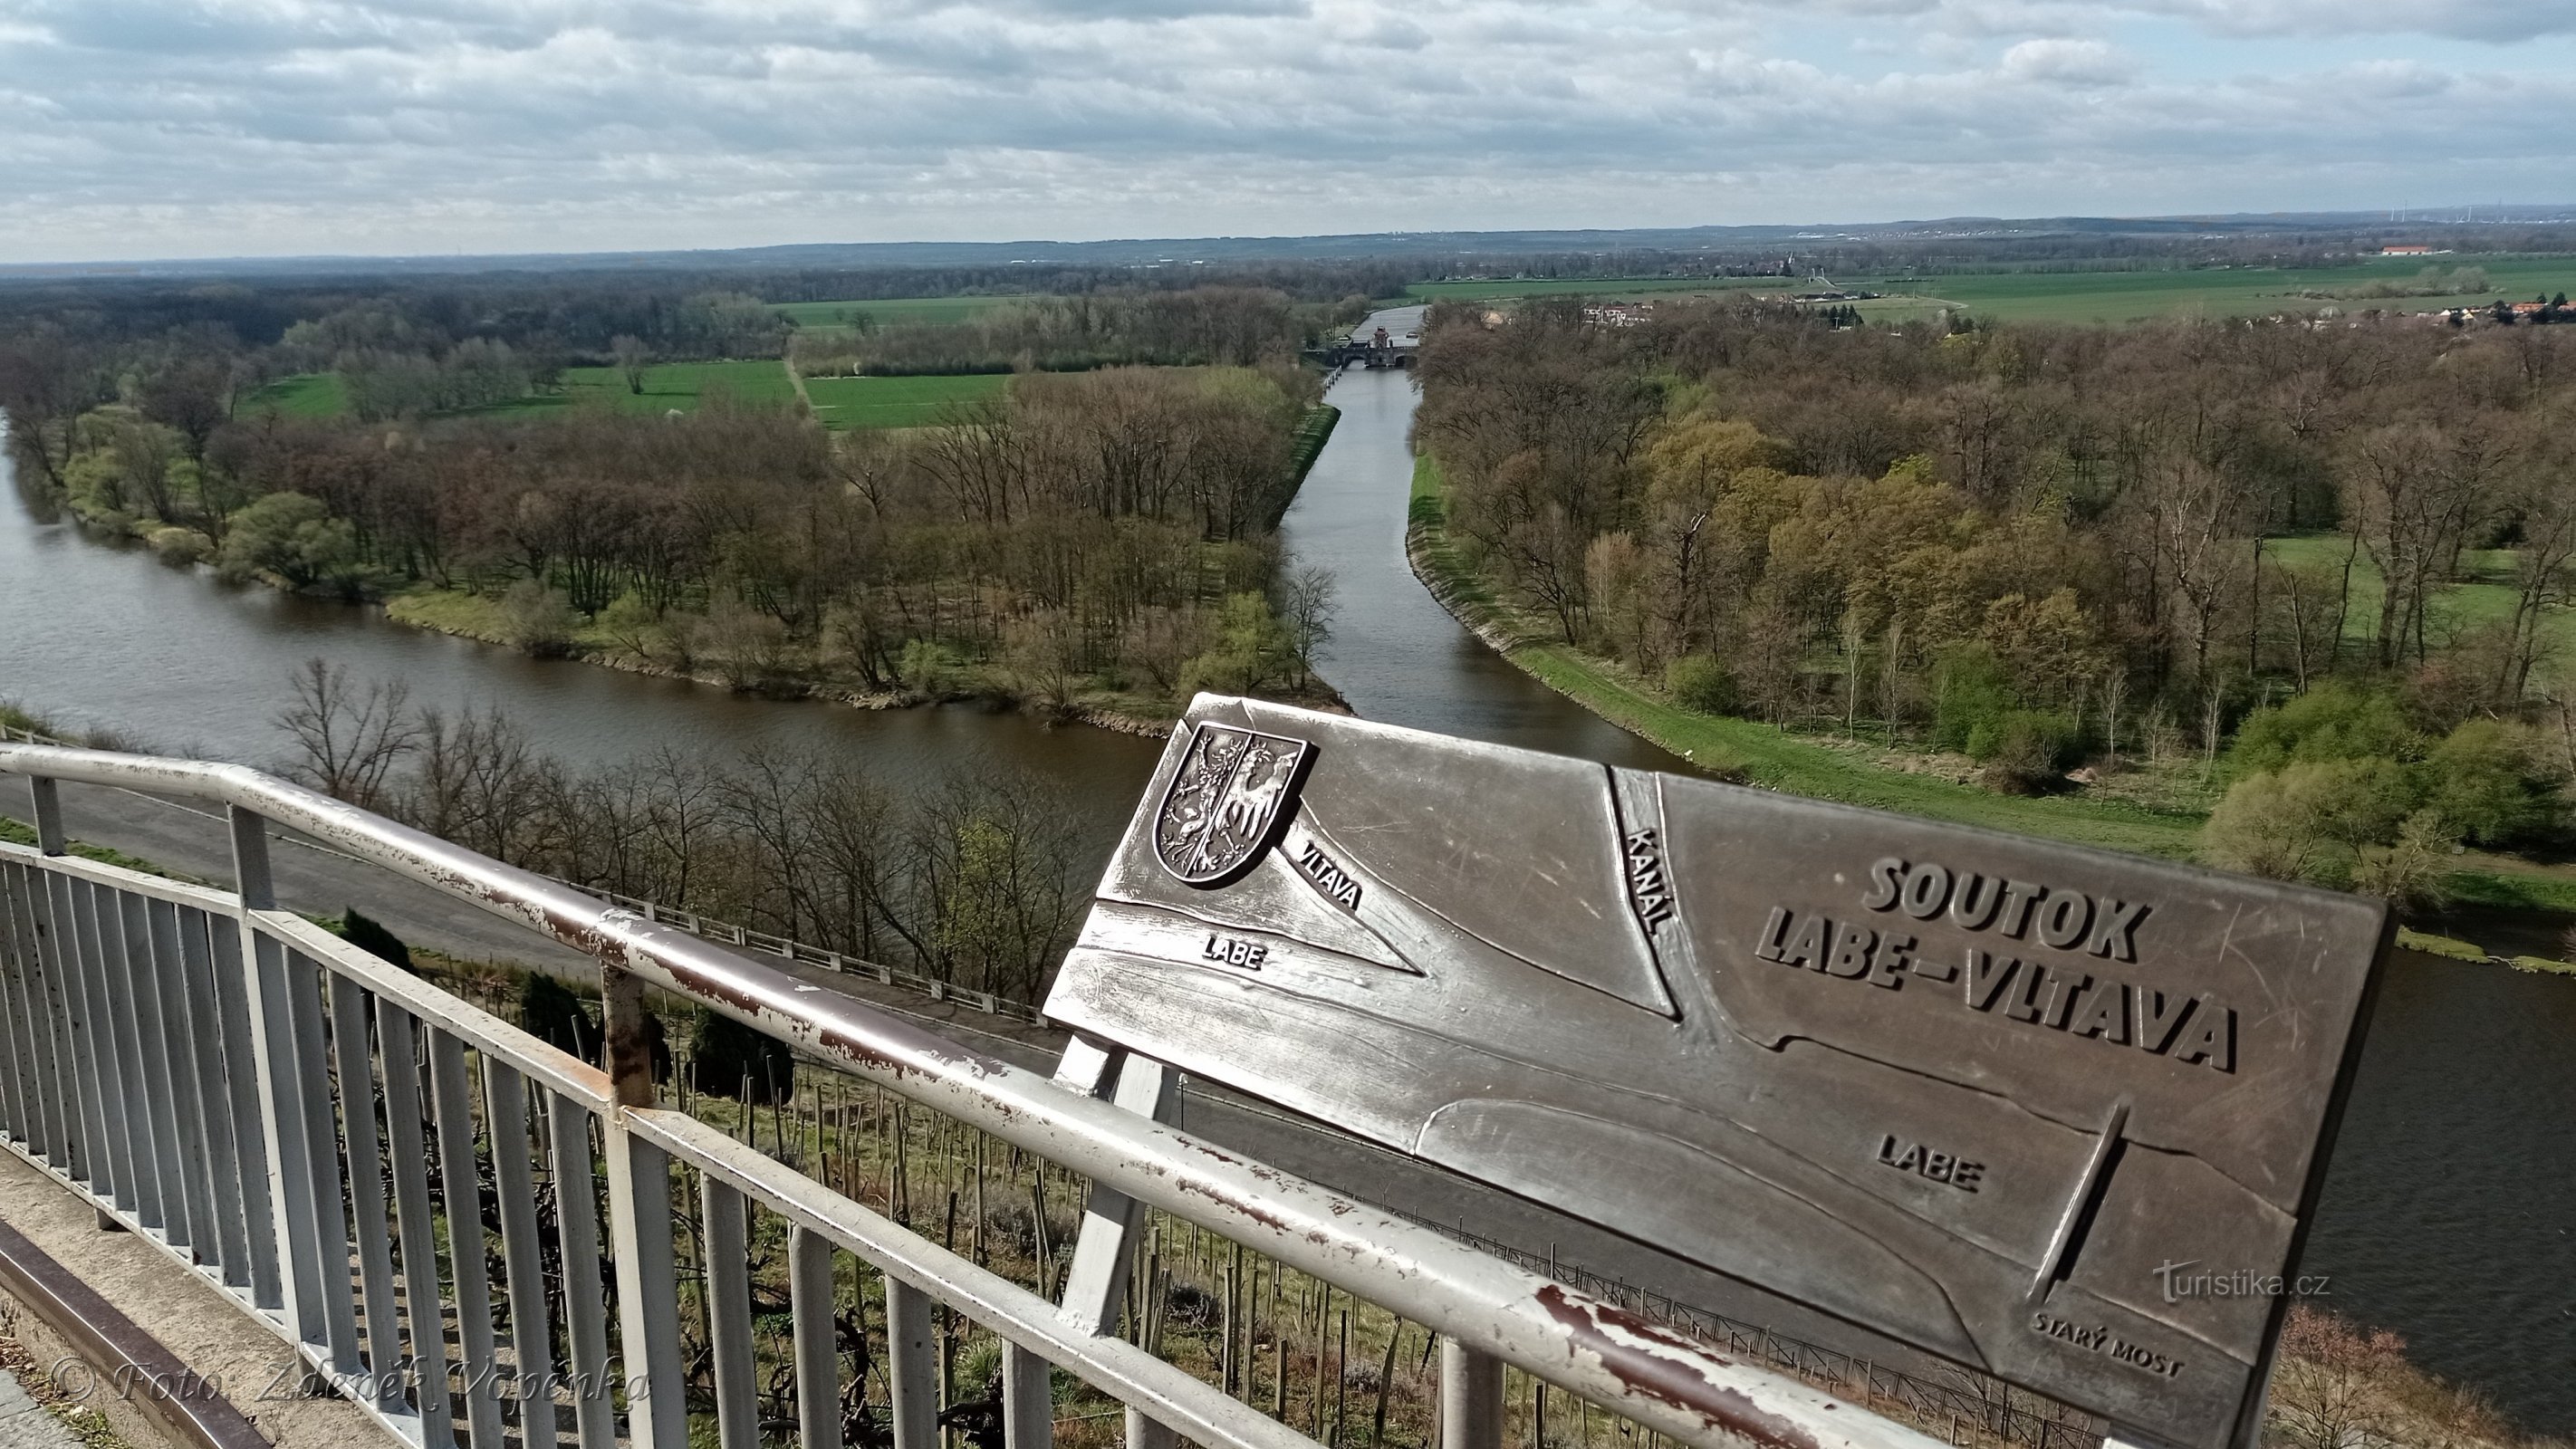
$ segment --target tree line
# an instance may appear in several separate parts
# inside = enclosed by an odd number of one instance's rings
[[[790,360],[805,375],[944,375],[1038,370],[1076,371],[1114,365],[1252,365],[1267,359],[1290,357],[1329,321],[1356,322],[1369,304],[1359,297],[1331,307],[1299,306],[1285,293],[1267,289],[1202,287],[1179,291],[1122,291],[1014,299],[959,323],[903,322],[801,330],[789,341]]]
[[[1046,781],[973,760],[953,761],[942,779],[893,788],[851,757],[762,747],[717,761],[665,747],[613,766],[583,769],[546,754],[503,712],[416,705],[399,680],[363,680],[316,658],[296,672],[293,701],[277,721],[292,743],[290,774],[313,788],[488,856],[589,888],[640,897],[1025,1003],[1039,1002],[1088,902],[1076,868],[1090,864],[1074,813]]]
[[[1743,301],[1660,308],[1644,327],[1588,327],[1576,302],[1530,304],[1495,326],[1477,309],[1435,308],[1426,331],[1419,437],[1443,473],[1452,536],[1468,563],[1557,633],[1707,711],[1971,754],[2004,789],[2064,788],[2063,772],[2089,757],[2195,751],[2238,790],[2278,789],[2282,769],[2351,758],[2352,730],[2316,729],[2301,750],[2217,768],[2233,730],[2329,685],[2404,723],[2371,736],[2373,804],[2340,820],[2332,849],[2230,855],[2271,873],[2344,881],[2413,828],[2425,849],[2538,842],[2560,828],[2557,783],[2573,764],[2562,701],[2576,680],[2552,630],[2576,559],[2576,348],[2558,328],[2453,329],[2423,324],[2187,321],[2122,329],[1918,324],[1845,327],[1789,307]],[[2455,585],[2483,569],[2494,609],[2447,610]],[[2484,790],[2546,807],[2481,810],[2462,802]],[[2494,729],[2445,749],[2472,720]]]
[[[997,400],[956,407],[937,428],[835,436],[792,412],[721,404],[673,418],[591,411],[539,424],[472,418],[401,428],[262,415],[193,432],[172,424],[148,382],[135,400],[11,430],[17,452],[90,522],[145,537],[167,556],[356,599],[426,586],[469,601],[480,631],[540,654],[585,651],[750,688],[944,698],[979,692],[1068,713],[1085,692],[1107,690],[1154,714],[1201,687],[1290,693],[1315,687],[1309,665],[1329,626],[1330,586],[1322,577],[1281,578],[1274,528],[1298,482],[1297,429],[1320,395],[1316,380],[1290,363],[1185,372],[1131,368],[1016,379]]]

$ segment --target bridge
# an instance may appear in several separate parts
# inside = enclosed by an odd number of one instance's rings
[[[1385,327],[1378,327],[1366,336],[1355,333],[1339,342],[1308,349],[1308,357],[1335,371],[1356,365],[1372,370],[1410,368],[1415,364],[1419,349],[1418,337],[1393,337]]]
[[[1612,1443],[1831,1449],[2107,1442],[2082,1412],[2033,1419],[1996,1378],[1946,1401],[1903,1376],[1810,1363],[1643,1312],[1552,1264],[1448,1235],[1180,1128],[1181,1071],[1204,1074],[1365,1138],[1411,1141],[1401,1105],[1447,1046],[1368,1041],[1406,1015],[1329,1030],[1386,1065],[1360,1074],[1335,1053],[1299,1049],[1295,1011],[1276,1008],[1241,1039],[1208,983],[1308,967],[1318,932],[1366,957],[1348,922],[1428,950],[1402,913],[1404,862],[1338,845],[1316,825],[1472,781],[1481,803],[1577,820],[1558,805],[1615,785],[1620,811],[1663,821],[1627,838],[1624,892],[1648,938],[1675,916],[1657,839],[1688,834],[1690,796],[1634,794],[1655,778],[1205,696],[1172,746],[1045,1013],[1075,1030],[1052,1072],[1028,1070],[793,969],[794,943],[753,951],[523,871],[246,767],[0,740],[0,773],[25,781],[33,844],[0,843],[0,1143],[53,1194],[125,1234],[283,1353],[303,1391],[343,1406],[383,1442],[431,1449],[557,1446],[1051,1449],[1122,1442],[1134,1449],[1381,1449],[1408,1330],[1431,1382],[1426,1449],[1594,1444],[1596,1415]],[[271,854],[279,836],[314,844],[483,912],[596,972],[599,1041],[552,1042],[279,906]],[[1635,1189],[1679,1143],[1599,1120],[1557,1145],[1543,1116],[1419,1140],[1435,1161],[1644,1238],[1669,1221],[1690,1258],[1815,1300],[1851,1320],[1937,1346],[1865,1272]],[[115,1373],[139,1373],[160,1442],[243,1449],[262,1441],[195,1363],[180,1360],[0,1227],[0,1291]],[[2109,1442],[2160,1449],[2242,1449],[2258,1416],[2269,1329],[2235,1370],[2187,1393],[2139,1397],[2128,1366],[2004,1359],[2005,1379],[2180,1427],[2109,1430]],[[63,789],[128,789],[221,814],[231,846],[231,887],[192,884],[72,850]],[[657,1007],[699,1010],[830,1078],[789,1125],[773,1086],[712,1113],[664,1063]],[[2268,930],[2292,930],[2361,987],[2383,914],[2353,900],[2234,882],[2205,901],[2259,960]],[[2010,1322],[2079,1291],[2078,1262],[2124,1249],[2075,1242],[2076,1209],[2044,1198],[2028,1210],[2057,1236],[2040,1268],[1963,1259],[1945,1288],[1970,1314],[1991,1282]],[[955,1178],[942,1213],[906,1180],[923,1123],[940,1140],[975,1144],[970,1243],[959,1242]],[[1582,947],[1516,991],[1616,1013],[1618,952]],[[986,1254],[986,1145],[1031,1177],[1026,1255]],[[2359,997],[2326,992],[2294,1034],[2308,1055],[2288,1065],[2333,1079]],[[2078,1203],[2120,1204],[2105,1165],[2132,1109],[2124,1097],[2100,1137],[2069,1137]],[[1886,904],[1928,921],[1949,870],[1882,859]],[[2328,1118],[2272,1080],[2293,1189]],[[2016,1201],[1918,1153],[1899,1166],[1942,1204]],[[1154,910],[1167,899],[1191,911],[1195,976],[1166,973]],[[958,1390],[959,1324],[997,1340],[990,1400]],[[2106,897],[2092,941],[2116,962],[2148,909]],[[2200,1232],[2245,1210],[2233,1183],[2207,1183],[2178,1216]],[[2154,1071],[2197,1092],[2184,1010]],[[1540,1159],[1599,1164],[1601,1142],[1634,1143],[1626,1172],[1532,1173]],[[2096,1040],[2062,1048],[2105,1084],[2129,1070]],[[1048,1178],[1080,1195],[1079,1227],[1060,1236],[1047,1207]],[[2062,882],[2086,865],[2059,847],[2030,848]],[[1722,1186],[1706,1160],[1671,1187],[1695,1196]],[[2054,904],[2033,919],[2079,943],[2086,929]],[[1190,1353],[1165,1337],[1174,1312],[1200,1315]],[[1402,973],[1314,995],[1399,990]],[[1886,838],[1971,836],[1913,821]],[[1354,1367],[1355,1322],[1384,1338]],[[1213,1290],[1177,1290],[1176,1259]]]

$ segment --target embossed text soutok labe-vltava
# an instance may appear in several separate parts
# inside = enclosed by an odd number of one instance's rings
[[[1464,741],[1250,701],[1202,696],[1173,738],[1046,1008],[1061,1022],[1541,1202],[2171,1443],[2220,1449],[2251,1437],[2283,1298],[2172,1293],[2172,1265],[2257,1282],[2293,1269],[2388,928],[2382,904],[2116,854]]]

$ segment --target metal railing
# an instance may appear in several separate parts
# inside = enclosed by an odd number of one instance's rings
[[[8,1147],[232,1297],[298,1352],[314,1374],[413,1445],[541,1446],[684,1448],[690,1435],[673,1210],[696,1200],[717,1438],[728,1449],[764,1443],[761,1418],[746,1228],[752,1208],[785,1221],[794,1443],[843,1443],[835,1262],[848,1253],[881,1273],[893,1449],[937,1449],[931,1325],[942,1308],[1003,1339],[1001,1420],[1008,1449],[1047,1449],[1053,1367],[1124,1404],[1128,1444],[1157,1449],[1176,1435],[1227,1449],[1312,1449],[1316,1441],[1115,1334],[1120,1229],[1154,1206],[1442,1334],[1441,1441],[1450,1449],[1492,1449],[1501,1434],[1503,1364],[1689,1445],[1750,1441],[1783,1449],[1924,1449],[1935,1441],[1430,1230],[1179,1132],[1151,1116],[1161,1069],[1077,1043],[1055,1080],[960,1046],[897,1017],[575,891],[241,766],[0,743],[0,771],[29,779],[38,844],[0,846],[0,1130]],[[691,1117],[656,1106],[646,987],[687,998],[1090,1181],[1092,1198],[1062,1302],[1050,1301]],[[593,956],[602,968],[607,1070],[597,1069],[277,908],[267,859],[272,824],[421,882]],[[130,788],[222,805],[229,817],[237,892],[177,883],[67,855],[56,782]]]

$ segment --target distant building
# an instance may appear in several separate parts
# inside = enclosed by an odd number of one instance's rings
[[[2448,249],[2438,250],[2428,245],[2392,245],[2383,247],[2380,251],[2380,255],[2388,257],[2417,257],[2446,254]]]

